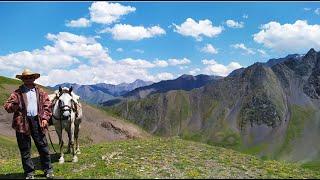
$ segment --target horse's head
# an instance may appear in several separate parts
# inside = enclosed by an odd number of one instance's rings
[[[60,112],[62,120],[63,119],[70,119],[71,115],[71,113],[74,109],[75,103],[72,96],[72,93],[71,93],[73,89],[71,85],[70,89],[67,88],[63,88],[59,87],[58,105]]]

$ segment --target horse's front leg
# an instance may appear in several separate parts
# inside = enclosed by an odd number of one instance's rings
[[[58,130],[58,128],[56,128],[56,131],[58,135],[60,148],[60,154],[59,163],[62,164],[64,163],[64,159],[63,146],[64,142],[63,141],[62,135],[62,131]],[[60,128],[62,128],[61,126]]]

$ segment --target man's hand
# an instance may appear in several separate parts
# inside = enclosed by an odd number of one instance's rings
[[[48,125],[48,121],[46,120],[42,120],[40,126],[42,127],[40,128],[44,128]]]

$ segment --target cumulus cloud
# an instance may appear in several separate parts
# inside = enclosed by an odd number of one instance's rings
[[[305,11],[310,11],[312,9],[310,8],[304,8]]]
[[[283,51],[293,53],[302,53],[307,51],[311,48],[320,48],[320,25],[317,24],[313,25],[309,25],[307,21],[303,20],[298,20],[292,24],[285,24],[281,25],[280,23],[273,21],[263,25],[262,24],[261,31],[253,35],[253,39],[258,43],[262,44],[266,47],[279,51]]]
[[[114,60],[108,55],[107,48],[104,48],[100,43],[96,41],[95,37],[87,37],[65,32],[61,32],[57,34],[47,34],[46,37],[53,45],[47,45],[40,49],[36,49],[32,51],[23,51],[0,56],[0,68],[1,72],[5,72],[8,76],[13,77],[17,74],[20,74],[23,69],[28,68],[41,74],[41,76],[36,82],[45,86],[50,85],[54,85],[66,82],[84,84],[105,83],[118,84],[124,82],[128,83],[138,79],[142,79],[150,81],[157,81],[173,77],[172,74],[164,72],[152,75],[148,70],[149,68],[164,67],[169,64],[163,60],[159,60],[154,63],[141,59],[137,59],[127,58],[119,60]]]
[[[316,8],[314,12],[315,14],[320,15],[320,8]]]
[[[92,37],[87,37],[76,35],[69,33],[65,32],[61,32],[57,34],[47,34],[46,38],[52,42],[53,42],[53,45],[47,45],[40,49],[36,49],[32,51],[23,51],[9,54],[4,56],[0,56],[0,63],[1,67],[7,67],[6,72],[13,74],[19,72],[26,67],[30,68],[37,72],[44,73],[49,71],[55,68],[67,68],[73,65],[81,63],[80,62],[79,58],[86,58],[90,60],[90,63],[106,62],[111,63],[112,61],[108,54],[106,49]]]
[[[217,54],[218,52],[219,51],[210,44],[206,44],[206,46],[205,46],[199,51],[212,54]]]
[[[247,14],[243,14],[242,18],[247,19],[248,19],[249,16]]]
[[[236,49],[240,49],[244,50],[246,54],[255,54],[255,53],[252,49],[247,47],[242,43],[237,43],[239,44],[234,44],[230,46]]]
[[[163,60],[158,60],[158,59],[152,62],[157,66],[162,67],[167,67],[169,65],[167,61]]]
[[[117,24],[112,28],[107,28],[99,32],[102,33],[111,33],[113,37],[113,39],[118,40],[134,40],[136,41],[141,40],[147,38],[152,38],[152,37],[161,35],[166,34],[165,30],[158,26],[155,26],[146,28],[142,26],[134,26],[126,24]]]
[[[226,76],[231,72],[236,69],[238,69],[242,67],[238,62],[232,62],[230,63],[226,66],[222,64],[217,63],[215,60],[209,60],[206,59],[202,60],[202,62],[204,65],[208,65],[204,68],[204,73],[206,74],[222,76]]]
[[[237,22],[233,20],[230,20],[230,19],[226,21],[227,26],[231,28],[243,28],[244,27],[244,23],[242,22]]]
[[[199,20],[199,22],[197,22],[191,18],[188,18],[188,19],[179,26],[180,25],[173,24],[175,28],[174,31],[184,36],[189,36],[193,37],[198,41],[202,41],[202,36],[210,37],[215,37],[219,35],[222,31],[224,29],[220,26],[213,26],[211,21],[207,19],[203,20]]]
[[[111,24],[118,21],[121,17],[122,16],[130,13],[135,11],[137,9],[134,7],[128,6],[124,6],[118,3],[100,2],[94,2],[89,8],[91,20],[92,22],[104,24]]]
[[[146,60],[141,59],[137,59],[127,58],[122,60],[121,59],[120,64],[127,65],[128,65],[133,68],[152,68],[156,66],[152,63]]]
[[[84,18],[80,18],[77,20],[72,20],[66,23],[66,26],[69,27],[86,27],[90,26],[90,21],[88,19]]]
[[[180,65],[190,64],[191,62],[189,59],[185,58],[181,59],[168,59],[169,64],[173,66]]]

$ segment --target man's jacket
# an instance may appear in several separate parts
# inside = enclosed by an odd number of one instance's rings
[[[14,113],[13,116],[12,128],[21,133],[30,134],[29,121],[28,123],[27,116],[27,110],[26,108],[28,104],[27,99],[26,92],[25,94],[22,90],[22,86],[24,85],[22,85],[10,95],[9,99],[5,102],[4,106],[5,110],[9,113]],[[51,105],[51,101],[50,101],[47,93],[42,89],[37,86],[35,86],[37,99],[38,111],[38,120],[40,124],[42,120],[47,120],[48,124],[52,114]],[[19,105],[19,109],[15,112],[13,112],[13,105],[15,104]],[[42,128],[42,132],[45,133],[46,129],[47,128]]]

